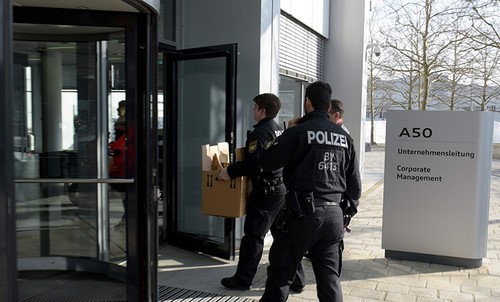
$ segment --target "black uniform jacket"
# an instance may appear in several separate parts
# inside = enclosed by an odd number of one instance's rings
[[[345,198],[357,203],[361,195],[361,182],[358,163],[352,139],[348,133],[339,126],[329,120],[327,112],[321,111],[313,111],[302,117],[296,126],[286,129],[262,155],[260,161],[262,168],[272,170],[284,166],[283,175],[285,184],[288,190],[294,190],[304,192],[313,192],[322,194],[343,193]]]
[[[282,177],[282,168],[278,167],[270,169],[262,169],[260,162],[260,157],[266,145],[271,142],[283,132],[283,130],[272,118],[264,118],[255,125],[254,126],[254,131],[248,133],[246,142],[245,155],[244,159],[229,165],[227,171],[231,178],[235,178],[241,176],[248,176],[251,178],[253,187],[256,188],[258,184],[258,177],[263,177],[271,180],[277,178]]]

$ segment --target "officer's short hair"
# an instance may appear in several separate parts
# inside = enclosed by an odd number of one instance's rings
[[[332,90],[329,84],[325,82],[321,81],[317,81],[310,84],[306,87],[305,95],[311,102],[315,110],[324,111],[328,111],[330,104]]]
[[[275,94],[269,93],[266,93],[258,95],[252,100],[257,104],[258,108],[262,108],[265,109],[266,115],[267,117],[274,118],[276,117],[281,107],[281,101]]]
[[[343,116],[344,108],[342,101],[341,101],[337,99],[332,99],[330,105],[331,103],[331,106],[329,112],[334,113],[338,112],[341,118]]]

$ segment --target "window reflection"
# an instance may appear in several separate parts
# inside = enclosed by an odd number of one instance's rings
[[[118,118],[118,113],[109,109],[117,107],[119,101],[125,99],[124,44],[121,34],[117,34],[118,39],[107,41],[63,42],[41,41],[14,41],[14,91],[13,96],[14,146],[16,189],[17,236],[18,257],[63,256],[98,258],[102,238],[106,239],[110,259],[125,259],[125,229],[116,229],[111,226],[118,223],[123,215],[123,200],[125,195],[110,189],[108,184],[97,180],[109,176],[108,168],[99,167],[99,161],[108,161],[107,150],[103,159],[99,159],[100,150],[106,150],[113,137],[101,141],[102,146],[98,145],[100,135],[107,132]],[[98,229],[103,213],[107,216],[105,229]],[[106,82],[99,79],[111,79]]]

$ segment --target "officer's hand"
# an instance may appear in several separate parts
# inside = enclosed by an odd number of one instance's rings
[[[227,168],[221,168],[218,178],[225,181],[230,180],[230,176],[228,175]]]
[[[291,119],[288,123],[288,128],[292,127],[297,125],[299,120],[300,120],[300,117],[295,117]]]
[[[351,232],[351,229],[348,227],[350,223],[352,216],[344,213],[343,218],[344,216],[344,231],[345,231],[349,233]]]

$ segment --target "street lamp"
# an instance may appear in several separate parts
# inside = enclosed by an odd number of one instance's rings
[[[376,144],[374,137],[374,97],[374,86],[375,80],[374,75],[373,54],[378,58],[381,54],[381,45],[376,42],[374,43],[369,43],[366,48],[365,57],[365,62],[367,58],[368,51],[371,50],[370,55],[368,81],[369,79],[368,94],[369,99],[370,121],[371,126],[370,137],[370,144],[372,145]]]
[[[368,52],[368,50],[370,50],[371,49],[373,54],[377,57],[378,57],[381,55],[382,49],[379,43],[375,42],[376,43],[370,43],[366,46],[365,59],[366,60]]]

